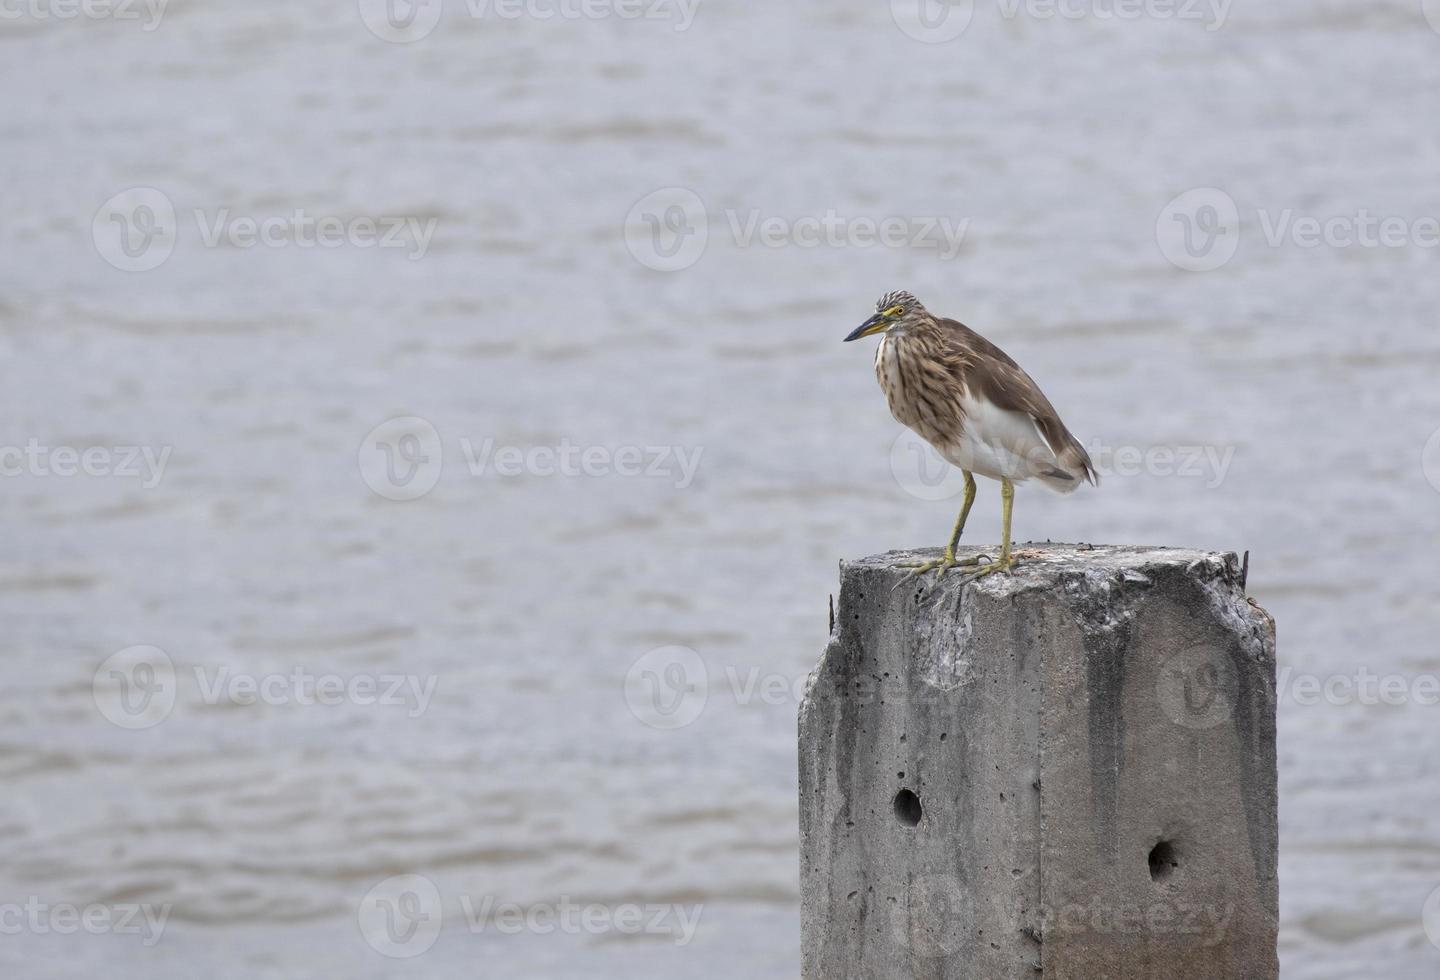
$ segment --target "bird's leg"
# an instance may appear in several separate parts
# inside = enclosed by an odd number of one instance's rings
[[[965,478],[965,495],[946,553],[953,560],[955,550],[962,534],[977,493],[976,485],[972,473],[968,471],[962,471]]]
[[[954,567],[978,565],[978,558],[957,560],[955,550],[961,536],[976,496],[976,485],[971,471],[963,471],[965,478],[965,494],[961,509],[948,544],[942,558],[926,562],[916,563],[903,563],[900,567],[912,568],[912,572],[902,582],[921,575],[929,571],[938,569],[939,576],[943,577],[947,570]]]
[[[1011,554],[1011,528],[1014,493],[1014,485],[1008,480],[1001,480],[1002,509],[1002,540],[1000,560],[989,563],[975,572],[973,577],[977,578],[997,572],[1010,570],[1014,567],[1015,561]]]

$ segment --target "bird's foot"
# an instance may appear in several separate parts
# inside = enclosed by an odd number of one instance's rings
[[[896,567],[912,569],[897,585],[897,589],[911,580],[916,579],[931,571],[937,571],[937,581],[944,577],[945,573],[952,568],[966,568],[979,566],[980,559],[989,557],[980,555],[962,559],[957,559],[953,551],[947,549],[941,558],[924,562],[900,562]]]
[[[969,581],[974,581],[992,574],[1011,571],[1016,566],[1017,560],[1013,555],[1002,554],[1001,559],[992,561],[976,570],[971,576]]]

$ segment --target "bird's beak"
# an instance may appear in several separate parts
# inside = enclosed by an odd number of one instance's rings
[[[881,313],[877,313],[858,327],[845,338],[843,342],[850,342],[880,332],[886,328],[889,322],[888,318]]]

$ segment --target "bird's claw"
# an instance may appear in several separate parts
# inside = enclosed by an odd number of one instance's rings
[[[988,558],[988,556],[978,555],[963,559],[957,559],[953,552],[947,551],[942,558],[924,562],[913,562],[899,563],[898,567],[911,569],[910,573],[905,576],[895,588],[897,589],[914,579],[918,579],[929,571],[937,571],[937,581],[943,578],[946,572],[952,568],[978,566],[981,558]]]
[[[998,560],[984,554],[980,554],[964,559],[958,559],[951,553],[947,552],[942,558],[924,562],[913,562],[899,563],[897,567],[912,569],[895,587],[893,591],[931,571],[937,571],[936,582],[940,581],[950,568],[967,568],[967,581],[974,581],[998,572],[1008,572],[1016,566],[1016,558],[1010,555],[1004,555]]]
[[[1016,559],[1012,556],[1002,555],[1001,559],[991,561],[983,567],[977,569],[971,576],[970,581],[974,581],[992,574],[1011,571],[1016,566]]]

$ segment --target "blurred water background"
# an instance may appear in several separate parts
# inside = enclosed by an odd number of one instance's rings
[[[903,287],[981,330],[1028,366],[1084,441],[1112,455],[1103,487],[1064,499],[1027,487],[1017,499],[1018,537],[1251,550],[1250,592],[1278,619],[1282,677],[1403,676],[1407,695],[1394,704],[1281,695],[1282,959],[1286,978],[1435,977],[1440,967],[1424,911],[1440,880],[1440,708],[1416,693],[1440,667],[1440,266],[1422,220],[1440,212],[1440,11],[1417,0],[1238,0],[1215,16],[1037,17],[981,0],[959,37],[874,2],[645,4],[648,16],[540,16],[553,5],[473,16],[460,0],[377,31],[371,3],[172,0],[158,23],[99,16],[60,20],[15,3],[0,20],[2,446],[44,446],[49,469],[7,454],[0,523],[0,901],[172,907],[160,940],[23,928],[0,936],[0,972],[12,978],[795,977],[799,971],[794,689],[820,655],[839,558],[944,541],[957,501],[936,496],[884,406],[865,345],[838,343],[884,291]],[[696,934],[468,929],[459,895],[510,903],[700,905]],[[432,694],[389,705],[216,702],[196,679],[296,672],[408,677]],[[365,895],[393,875],[423,875],[443,897],[443,926],[423,956],[385,957],[366,938]],[[96,700],[101,663],[138,645],[161,649],[175,668],[174,709],[149,728],[114,725]],[[309,247],[292,228],[255,247],[206,227],[299,212],[343,221],[410,219],[408,247]],[[705,665],[709,698],[688,725],[659,728],[627,699],[626,674],[689,649]],[[1218,269],[1179,269],[1166,206],[1201,187],[1192,230],[1213,240],[1228,199],[1239,217]],[[1401,217],[1408,236],[1389,245],[1270,238],[1284,213],[1320,221]],[[156,465],[66,478],[54,447],[149,449]],[[567,446],[597,451],[585,472],[547,472],[542,453],[506,475],[466,457]],[[998,537],[998,494],[984,484],[969,540]],[[795,220],[846,221],[837,241],[795,241]],[[919,232],[929,218],[965,227],[955,255]],[[864,221],[901,220],[903,242],[867,246]],[[417,500],[396,483],[382,465],[426,468]],[[669,447],[632,474],[625,448]],[[774,239],[745,238],[750,220],[780,219]]]

